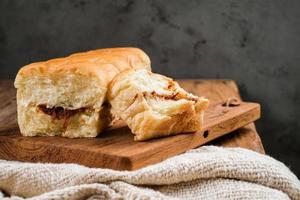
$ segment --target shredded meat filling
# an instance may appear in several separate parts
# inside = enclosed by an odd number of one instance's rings
[[[178,92],[173,92],[173,93],[169,95],[165,94],[159,94],[154,91],[150,92],[151,96],[161,98],[168,100],[175,100],[186,99],[191,101],[195,101],[195,102],[199,99],[197,98],[190,97],[184,94],[182,94]],[[148,95],[147,92],[144,92],[143,95],[146,96]]]
[[[43,112],[46,114],[51,116],[52,120],[59,120],[63,119],[65,120],[78,113],[84,112],[86,108],[81,108],[72,110],[70,109],[66,109],[62,107],[57,107],[49,108],[48,109],[46,105],[39,105],[38,108]]]

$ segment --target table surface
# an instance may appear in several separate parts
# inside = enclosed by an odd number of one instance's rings
[[[208,98],[212,106],[213,105],[222,102],[226,102],[228,98],[240,98],[238,88],[235,82],[231,80],[211,80],[195,79],[193,80],[178,80],[179,84],[188,91],[200,96],[204,96]],[[248,125],[213,141],[210,144],[227,147],[241,147],[253,150],[260,153],[264,153],[264,149],[260,139],[259,135],[256,130],[254,123]],[[17,121],[16,98],[16,90],[13,85],[13,80],[0,80],[0,103],[1,107],[0,114],[0,135],[7,131],[7,127],[17,127]]]

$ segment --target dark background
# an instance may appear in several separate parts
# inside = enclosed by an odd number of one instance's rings
[[[177,78],[225,78],[237,80],[243,99],[250,101],[256,101],[262,104],[263,118],[256,124],[267,153],[284,162],[299,176],[300,172],[300,65],[300,1],[286,1],[278,0],[266,1],[256,0],[242,1],[238,0],[226,1],[199,0],[195,1],[177,0],[164,1],[144,0],[109,0],[105,1],[87,0],[60,1],[56,0],[0,0],[0,79],[13,79],[21,66],[33,62],[67,55],[74,52],[106,47],[129,46],[136,46],[142,48],[150,55],[154,71]]]

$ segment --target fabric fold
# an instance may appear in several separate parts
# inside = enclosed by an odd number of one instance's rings
[[[13,195],[25,198],[30,197],[42,199],[64,199],[66,194],[70,195],[70,199],[94,198],[103,199],[169,199],[179,198],[184,199],[217,198],[230,199],[234,198],[253,199],[300,199],[300,183],[297,177],[282,163],[268,156],[264,155],[248,150],[240,148],[226,148],[211,146],[204,146],[171,158],[164,161],[158,164],[153,165],[134,171],[118,171],[107,169],[102,169],[90,168],[74,164],[38,164],[7,161],[0,162],[0,189],[9,195]]]

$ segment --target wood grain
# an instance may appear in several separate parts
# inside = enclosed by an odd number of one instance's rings
[[[122,170],[134,170],[158,162],[167,158],[178,154],[212,140],[221,135],[225,132],[229,132],[258,118],[260,113],[259,105],[251,103],[248,104],[244,103],[237,107],[229,107],[230,111],[224,113],[223,101],[232,94],[238,96],[238,91],[233,81],[212,81],[208,80],[200,81],[180,81],[181,85],[196,94],[205,94],[212,102],[205,119],[206,124],[205,129],[209,132],[198,132],[194,134],[185,134],[159,139],[151,140],[147,142],[134,142],[131,134],[128,128],[123,128],[114,130],[101,134],[98,138],[72,139],[57,137],[23,137],[19,135],[16,119],[15,91],[12,86],[12,81],[0,81],[0,95],[1,105],[6,107],[0,111],[0,135],[0,158],[3,159],[36,162],[49,162],[60,163],[64,162],[77,163],[93,167],[101,167]],[[217,142],[226,146],[233,146],[238,145],[263,152],[259,137],[255,131],[254,127],[249,127],[230,135],[229,139],[225,138]],[[223,140],[231,140],[225,142]],[[256,137],[249,137],[254,135]]]
[[[17,130],[18,130],[17,122],[16,99],[16,91],[14,87],[13,86],[13,81],[9,80],[0,80],[0,128],[0,132],[12,129]]]

